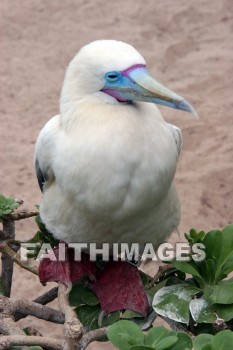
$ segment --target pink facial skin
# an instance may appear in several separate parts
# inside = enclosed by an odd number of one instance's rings
[[[129,73],[133,70],[137,68],[146,68],[146,65],[140,64],[136,64],[126,69],[121,72],[123,76],[128,76]]]
[[[105,88],[107,89],[103,89],[102,91],[113,97],[120,102],[125,102],[128,100],[122,96],[118,91],[111,89]],[[142,64],[136,64],[120,72],[124,76],[128,76],[132,70],[139,68],[145,68],[146,66]]]
[[[128,100],[126,99],[125,99],[121,96],[120,95],[117,91],[110,89],[103,89],[102,91],[113,97],[117,100],[121,102],[125,102]]]

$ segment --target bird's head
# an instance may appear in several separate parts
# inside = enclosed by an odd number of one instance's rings
[[[120,41],[110,40],[97,40],[85,46],[81,49],[70,63],[67,69],[61,95],[61,111],[63,106],[86,96],[94,95],[105,102],[114,103],[118,103],[130,101],[142,101],[165,105],[169,107],[178,109],[196,114],[194,108],[182,97],[173,92],[164,86],[151,76],[146,67],[145,60],[137,50],[130,45]]]

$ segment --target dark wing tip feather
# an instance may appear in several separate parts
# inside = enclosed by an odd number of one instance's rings
[[[38,159],[36,159],[35,164],[36,172],[39,186],[42,192],[43,192],[43,188],[45,183],[47,179],[47,178],[46,174],[43,173],[39,165],[39,163]]]

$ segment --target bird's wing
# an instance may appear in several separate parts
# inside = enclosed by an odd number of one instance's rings
[[[45,172],[44,173],[40,166],[38,158],[36,156],[35,161],[35,167],[38,183],[41,190],[43,193],[43,188],[45,183],[48,178],[48,177]]]
[[[174,125],[169,123],[167,123],[167,125],[173,136],[177,147],[178,158],[180,154],[182,149],[183,143],[182,134],[180,129]]]
[[[41,131],[37,140],[35,151],[35,155],[34,159],[35,163],[35,167],[38,181],[41,191],[43,192],[45,186],[51,184],[54,180],[54,175],[52,167],[52,153],[54,146],[55,141],[59,126],[59,116],[56,116],[49,120]]]

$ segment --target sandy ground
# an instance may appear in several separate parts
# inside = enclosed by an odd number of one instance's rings
[[[233,149],[233,117],[232,113],[233,103],[232,93],[233,81],[233,6],[232,0],[134,0],[103,1],[99,0],[46,0],[1,0],[0,5],[1,58],[0,71],[0,104],[1,116],[0,153],[0,192],[24,199],[24,208],[33,209],[35,204],[40,202],[40,192],[38,188],[33,165],[33,155],[35,143],[39,131],[50,117],[58,113],[58,100],[66,66],[70,60],[82,45],[96,39],[108,38],[121,40],[131,43],[143,54],[153,75],[170,88],[182,95],[194,105],[200,116],[200,120],[193,119],[190,115],[166,108],[161,108],[165,119],[177,125],[183,130],[184,147],[177,171],[176,180],[182,206],[181,234],[192,227],[208,230],[214,228],[221,228],[233,221],[232,205],[233,201],[233,167],[232,163]],[[29,274],[16,269],[14,275],[14,296],[33,298],[43,290],[38,281]],[[17,223],[17,238],[30,238],[36,229],[32,221]],[[44,327],[41,322],[40,327],[41,332],[57,335],[59,331],[48,324]],[[107,348],[111,349],[109,345],[95,345],[94,349]]]

